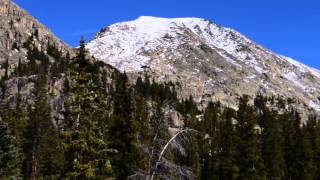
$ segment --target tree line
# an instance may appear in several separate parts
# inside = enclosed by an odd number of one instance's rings
[[[49,43],[46,52],[39,51],[34,45],[32,36],[23,46],[28,52],[28,62],[23,64],[20,60],[14,71],[9,76],[7,64],[5,75],[0,82],[3,97],[0,104],[0,179],[139,179],[148,179],[151,174],[155,174],[155,179],[201,179],[205,180],[218,179],[236,179],[243,180],[270,179],[313,180],[320,179],[320,124],[317,116],[311,114],[307,121],[303,122],[298,111],[286,107],[294,100],[272,97],[266,97],[258,93],[251,104],[249,96],[240,97],[237,110],[226,107],[218,102],[209,102],[206,108],[200,110],[192,97],[179,101],[174,83],[158,83],[146,75],[137,79],[135,84],[131,85],[125,73],[112,72],[112,82],[107,82],[105,65],[88,57],[85,47],[85,43],[83,39],[75,57],[65,54]],[[4,95],[8,89],[6,83],[10,78],[33,76],[32,101],[28,104],[17,90],[16,101],[6,101]],[[49,80],[65,77],[63,85],[64,93],[63,121],[59,123],[54,119],[49,88]],[[166,114],[168,108],[172,108],[181,115],[184,123],[180,130],[191,129],[193,133],[183,133],[171,147],[165,152],[162,161],[158,162],[159,156],[164,146],[172,136],[169,131],[173,121]],[[174,173],[169,167],[178,168]]]

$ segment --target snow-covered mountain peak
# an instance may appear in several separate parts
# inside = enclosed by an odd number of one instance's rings
[[[95,37],[87,46],[90,50],[90,52],[98,58],[103,60],[108,58],[108,63],[122,70],[126,69],[128,71],[138,71],[142,69],[140,68],[150,62],[150,58],[142,54],[144,52],[158,50],[162,48],[166,48],[175,49],[184,44],[191,42],[197,44],[205,44],[215,49],[219,48],[226,52],[235,56],[242,61],[246,59],[247,55],[240,52],[242,42],[236,42],[235,39],[240,40],[245,43],[250,43],[250,41],[239,33],[227,28],[222,28],[207,20],[199,18],[162,18],[147,16],[141,16],[137,20],[113,24],[105,28],[99,33]],[[106,49],[110,49],[109,53]]]
[[[110,64],[120,70],[132,73],[138,73],[148,71],[152,76],[160,81],[172,81],[180,84],[182,98],[192,95],[200,102],[206,99],[218,99],[229,105],[235,104],[237,97],[243,94],[254,95],[259,92],[269,95],[283,96],[297,99],[305,105],[320,111],[320,72],[297,61],[274,53],[264,48],[235,30],[217,25],[208,20],[197,18],[165,18],[146,16],[142,16],[135,20],[118,23],[105,27],[88,43],[87,47],[91,54],[98,59]]]

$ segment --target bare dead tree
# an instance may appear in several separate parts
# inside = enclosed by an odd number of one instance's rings
[[[160,153],[160,154],[156,163],[156,165],[155,169],[152,173],[152,174],[149,179],[149,180],[153,180],[154,178],[154,176],[157,170],[158,164],[160,163],[163,156],[166,150],[173,141],[180,135],[186,132],[196,132],[195,130],[191,129],[183,129],[181,130],[174,135],[165,145]]]

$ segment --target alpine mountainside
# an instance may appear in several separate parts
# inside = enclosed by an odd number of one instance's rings
[[[135,26],[118,24],[105,29],[86,47],[84,38],[80,40],[79,48],[73,49],[62,42],[30,15],[9,0],[0,0],[0,32],[5,32],[6,36],[0,36],[0,60],[0,158],[0,179],[24,179],[29,180],[44,179],[105,180],[118,179],[151,180],[160,179],[213,180],[217,179],[236,180],[263,180],[270,179],[315,180],[320,179],[320,124],[319,117],[301,105],[305,102],[293,95],[310,92],[310,96],[300,96],[311,99],[311,90],[292,89],[285,97],[278,96],[282,89],[268,95],[268,71],[262,68],[268,64],[257,64],[232,54],[232,42],[226,37],[216,42],[216,49],[205,43],[205,36],[200,36],[204,24],[199,24],[197,37],[195,31],[187,27],[192,21],[196,24],[207,21],[196,19],[175,19],[176,25],[167,19],[144,17],[134,22]],[[212,94],[202,94],[203,78],[212,77],[211,83],[216,83],[231,90],[237,86],[242,87],[241,82],[233,85],[227,78],[237,81],[241,73],[253,74],[249,81],[256,81],[263,76],[267,85],[263,91],[247,93],[251,96],[232,93],[224,95],[220,102],[217,94],[219,89],[212,85]],[[281,57],[276,56],[290,72],[304,75],[299,82],[311,87],[311,82],[317,83],[316,71],[291,60],[291,64]],[[234,33],[233,38],[242,37],[243,42],[252,43],[233,31],[216,27],[222,31]],[[106,34],[112,32],[113,41],[100,41]],[[252,46],[238,52],[253,52]],[[314,99],[309,105],[315,108],[318,101]],[[227,43],[230,48],[230,53],[223,49]],[[267,53],[260,47],[256,46],[261,54]],[[99,53],[92,53],[92,49],[99,49]],[[230,106],[224,102],[230,97]],[[100,57],[107,56],[110,62]],[[11,34],[19,34],[17,39]],[[93,45],[99,41],[99,47]],[[168,26],[173,31],[167,32]],[[140,29],[138,23],[145,28]],[[234,73],[232,76],[225,73]]]
[[[46,51],[48,44],[55,45],[59,51],[65,52],[70,51],[71,53],[71,48],[62,41],[55,36],[50,30],[40,23],[33,17],[10,0],[0,0],[0,25],[1,23],[0,32],[0,62],[1,64],[8,61],[10,67],[17,66],[19,58],[23,62],[27,61],[26,56],[26,51],[23,47],[23,43],[32,37],[32,39],[39,51]],[[3,75],[4,71],[1,71],[0,74]]]
[[[102,29],[87,46],[91,54],[98,59],[110,64],[122,71],[134,74],[147,73],[161,83],[170,81],[176,84],[181,98],[185,98],[192,95],[198,103],[205,104],[211,100],[219,100],[224,104],[234,108],[237,103],[237,99],[244,94],[254,97],[258,92],[268,96],[290,97],[296,100],[295,107],[304,111],[308,109],[320,111],[320,71],[302,64],[290,58],[278,55],[264,48],[232,29],[219,26],[208,20],[197,18],[176,18],[172,19],[142,16],[136,20],[111,25]]]

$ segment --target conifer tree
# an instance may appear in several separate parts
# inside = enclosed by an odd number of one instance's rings
[[[145,97],[146,97],[146,93],[144,92],[145,88],[144,90],[144,84],[141,77],[139,76],[136,81],[135,86],[135,93],[139,95],[141,95]]]
[[[146,149],[150,144],[152,140],[152,133],[150,123],[150,118],[148,105],[146,99],[142,97],[137,97],[135,105],[134,116],[134,122],[136,122],[137,133],[138,137],[137,141],[142,148],[142,152],[146,151],[142,154],[141,152],[141,154],[138,165],[139,169],[146,171],[148,170],[148,162]]]
[[[106,140],[105,134],[100,126],[106,120],[105,117],[106,110],[104,110],[106,98],[103,98],[103,94],[98,87],[93,81],[93,74],[89,69],[93,66],[87,58],[86,60],[86,52],[84,44],[84,39],[82,39],[80,43],[80,48],[75,59],[75,65],[78,66],[74,70],[71,76],[73,83],[70,88],[74,94],[65,102],[65,112],[64,112],[66,124],[62,133],[63,141],[64,156],[65,158],[63,174],[64,178],[79,179],[109,178],[111,174],[111,168],[108,154],[109,150]]]
[[[61,162],[61,151],[57,149],[58,144],[57,140],[58,140],[57,132],[53,124],[51,113],[51,108],[48,102],[47,80],[46,76],[40,76],[36,83],[34,95],[35,93],[35,100],[33,104],[29,107],[28,112],[28,121],[25,129],[24,134],[25,139],[23,148],[24,152],[24,177],[27,178],[33,179],[58,177],[60,172]]]
[[[281,132],[282,129],[280,121],[277,117],[276,113],[274,112],[269,111],[268,109],[264,109],[263,112],[259,118],[263,125],[262,130],[263,128],[262,135],[262,157],[263,157],[268,179],[282,179],[285,177],[284,166],[285,166],[283,154],[283,138]]]
[[[313,153],[311,135],[309,131],[308,131],[306,126],[304,125],[301,130],[302,132],[302,136],[299,138],[298,143],[301,143],[302,147],[301,148],[301,153],[299,157],[300,163],[300,167],[301,179],[307,180],[311,180],[314,179],[314,170]]]
[[[7,123],[5,123],[1,120],[1,116],[0,119],[0,179],[20,179],[21,177],[21,168],[22,156],[20,153],[18,143],[15,138],[12,134],[10,128]]]
[[[313,179],[319,179],[320,177],[320,124],[318,119],[317,116],[313,115],[311,115],[308,120],[306,127],[306,129],[308,132],[310,137],[311,145],[311,149],[313,150],[312,155],[313,164],[312,171],[313,175]]]
[[[189,144],[187,157],[188,161],[187,161],[186,165],[191,167],[193,172],[195,180],[196,179],[200,179],[201,175],[201,161],[199,151],[200,151],[199,142],[197,138],[192,136],[190,139],[190,144]]]
[[[137,130],[137,122],[135,122],[133,115],[134,109],[132,101],[132,97],[128,88],[128,79],[126,74],[120,74],[116,82],[116,86],[115,91],[113,97],[113,112],[110,119],[109,131],[110,137],[110,147],[118,152],[112,156],[112,165],[114,169],[115,175],[117,179],[125,179],[134,173],[134,171],[139,165],[138,159],[141,155],[137,146],[136,140]]]
[[[233,123],[233,119],[235,116],[235,111],[229,108],[226,108],[223,113],[222,115],[222,119],[220,123],[220,134],[218,142],[220,151],[218,155],[218,158],[221,163],[219,165],[218,175],[219,179],[236,179],[238,176],[239,172],[239,168],[236,163],[237,163],[236,158],[236,145],[235,147],[236,142],[235,131]]]
[[[218,148],[219,130],[219,114],[218,116],[220,104],[216,103],[210,102],[205,110],[204,115],[203,121],[201,126],[204,130],[203,135],[203,139],[204,159],[202,171],[202,179],[216,179],[218,174],[218,168],[220,163],[217,157]]]
[[[257,125],[256,118],[254,115],[253,108],[248,104],[249,98],[246,96],[240,98],[239,106],[236,117],[237,121],[236,128],[236,136],[238,137],[237,142],[237,164],[239,167],[239,175],[238,179],[255,180],[266,179],[263,165],[260,153],[257,148],[257,144],[258,142],[257,138],[256,125]]]
[[[283,127],[284,145],[284,157],[286,165],[286,179],[301,179],[302,172],[303,170],[302,159],[300,159],[302,156],[303,147],[302,140],[303,140],[302,136],[302,132],[300,128],[301,123],[301,119],[298,113],[294,111],[291,111],[291,112],[284,114],[283,118],[285,118]]]

